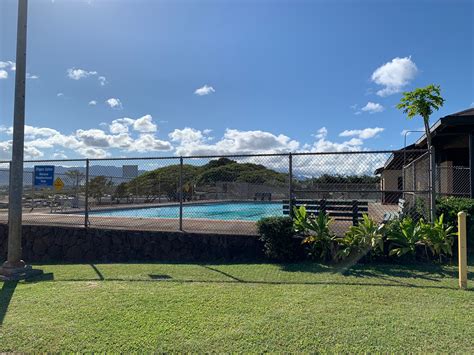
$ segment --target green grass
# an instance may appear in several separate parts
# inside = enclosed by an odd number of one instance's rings
[[[458,290],[456,268],[424,264],[404,265],[357,265],[344,272],[315,263],[285,265],[267,264],[135,264],[37,265],[47,273],[42,279],[33,282],[5,283],[0,292],[0,351],[181,351],[203,352],[324,351],[358,352],[362,351],[451,352],[474,353],[474,292]],[[471,266],[470,280],[472,288],[474,280]]]

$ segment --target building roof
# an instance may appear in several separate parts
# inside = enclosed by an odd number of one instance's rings
[[[376,175],[381,174],[385,170],[400,170],[403,166],[417,158],[426,152],[425,150],[421,150],[414,145],[416,144],[412,144],[407,146],[392,153],[385,163],[383,167],[377,168],[374,173]]]
[[[465,110],[445,116],[441,118],[433,124],[430,128],[431,133],[433,138],[440,135],[448,133],[447,130],[450,130],[449,134],[465,134],[470,132],[474,132],[474,108],[470,108]],[[424,134],[416,141],[415,145],[418,147],[426,145],[426,135]]]

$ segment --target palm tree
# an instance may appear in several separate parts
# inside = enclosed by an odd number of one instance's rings
[[[431,84],[423,88],[418,88],[409,92],[404,92],[399,104],[398,103],[397,108],[403,110],[403,112],[407,114],[408,119],[412,119],[416,116],[421,116],[423,120],[425,132],[427,139],[427,146],[430,151],[432,143],[431,136],[429,119],[434,110],[439,110],[439,108],[443,106],[445,100],[441,96],[441,91],[440,86]]]

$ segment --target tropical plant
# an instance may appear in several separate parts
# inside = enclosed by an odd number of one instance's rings
[[[410,217],[406,217],[398,222],[397,228],[392,228],[391,233],[387,234],[387,239],[391,242],[389,255],[401,256],[407,254],[415,255],[417,246],[423,245],[423,236],[426,232],[426,228],[423,220],[421,219],[417,222]]]
[[[434,110],[439,110],[439,108],[443,106],[444,100],[441,95],[441,91],[440,86],[431,84],[423,88],[418,88],[412,91],[403,93],[403,96],[400,102],[397,106],[397,108],[403,110],[403,112],[407,114],[408,119],[412,119],[416,116],[421,116],[423,120],[425,132],[427,139],[427,145],[429,150],[431,147],[431,141],[430,122],[429,124],[430,116]]]
[[[305,237],[303,240],[302,244],[306,246],[310,257],[327,261],[331,259],[333,254],[333,246],[335,237],[330,230],[330,227],[332,220],[326,213],[321,210],[315,218],[314,214],[308,214],[305,206],[300,206],[299,208],[295,207],[294,210],[294,220],[293,224],[296,232],[302,233]]]
[[[433,225],[426,224],[424,238],[425,245],[430,249],[434,256],[438,256],[441,262],[443,255],[447,256],[451,256],[452,254],[453,239],[456,234],[454,230],[454,227],[444,223],[444,215],[442,214],[434,221]]]
[[[366,214],[364,214],[362,219],[357,226],[351,226],[349,230],[343,238],[337,240],[339,247],[337,254],[337,259],[343,259],[354,253],[361,255],[367,253],[371,250],[383,252],[384,248],[384,243],[382,230],[378,224]]]

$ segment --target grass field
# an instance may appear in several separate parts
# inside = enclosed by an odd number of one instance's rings
[[[82,265],[37,265],[47,273],[40,281],[0,284],[0,351],[178,351],[254,352],[271,351],[337,351],[352,352],[369,351],[474,352],[474,292],[457,290],[456,268],[417,264],[408,266],[390,265],[358,265],[344,271],[315,264],[219,264],[215,265],[181,264],[86,264]],[[472,266],[469,276],[472,288],[474,281]]]

